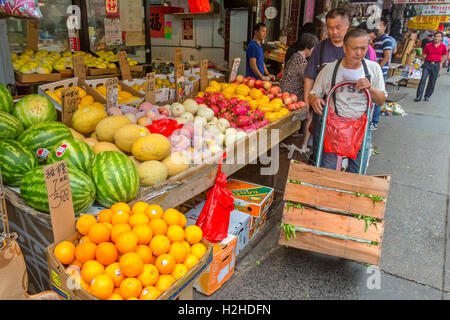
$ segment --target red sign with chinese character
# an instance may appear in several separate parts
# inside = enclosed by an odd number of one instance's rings
[[[119,9],[118,0],[106,0],[105,4],[106,16],[108,18],[118,18],[119,16]]]
[[[184,8],[172,7],[154,6],[150,6],[150,29],[152,38],[164,38],[165,14],[169,14],[179,12],[184,12]]]

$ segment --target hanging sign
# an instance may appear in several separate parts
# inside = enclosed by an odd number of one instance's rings
[[[433,4],[431,5],[418,5],[414,7],[415,10],[417,14],[417,16],[443,16],[450,15],[450,4]]]
[[[438,30],[440,24],[443,23],[447,23],[449,20],[449,16],[417,16],[412,19],[408,21],[408,28],[412,29],[429,30]]]
[[[154,38],[163,38],[164,36],[164,21],[165,23],[164,16],[165,11],[164,7],[150,7],[150,25],[151,37]]]
[[[185,18],[187,19],[182,19],[183,23],[183,40],[193,40],[193,18]]]
[[[61,108],[62,119],[62,123],[69,127],[72,127],[72,119],[73,115],[78,109],[78,103],[79,93],[77,89],[74,89],[70,90],[63,90],[61,94],[61,99],[62,103]]]
[[[235,80],[236,79],[240,64],[241,59],[239,58],[233,58],[232,63],[232,67],[230,71],[229,83]]]
[[[142,19],[139,18],[143,16],[141,0],[121,0],[119,3],[119,7],[121,27],[123,31],[128,32],[128,31],[141,32],[142,30]]]
[[[155,103],[155,99],[156,97],[155,92],[155,88],[156,76],[155,72],[151,72],[146,75],[146,90],[145,101],[150,103],[153,104]]]
[[[119,16],[119,7],[118,0],[106,0],[105,3],[105,13],[107,18],[118,18]]]
[[[107,98],[106,96],[107,103],[108,110],[109,108],[118,107],[118,77],[113,77],[115,78],[111,78],[107,79],[106,84],[106,92]]]
[[[121,45],[122,43],[122,34],[121,30],[120,21],[119,19],[113,19],[105,18],[104,22],[105,26],[105,37],[106,43],[108,46]]]
[[[127,57],[126,51],[120,51],[117,53],[119,65],[122,77],[122,79],[131,81],[132,80],[130,68]]]
[[[394,4],[423,4],[440,3],[449,3],[450,1],[448,0],[393,0]]]

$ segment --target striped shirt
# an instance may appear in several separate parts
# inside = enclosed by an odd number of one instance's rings
[[[385,34],[384,34],[374,42],[374,47],[377,57],[379,63],[384,57],[384,50],[393,50],[393,45],[391,39]],[[390,59],[388,61],[382,68],[383,75],[386,76],[388,72],[389,69]]]

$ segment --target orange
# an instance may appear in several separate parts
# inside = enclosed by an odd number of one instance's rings
[[[114,288],[113,293],[114,294],[118,294],[120,297],[120,289],[118,286]],[[119,284],[120,286],[120,283]]]
[[[136,278],[127,278],[121,282],[120,287],[120,294],[124,299],[135,298],[139,297],[141,293],[142,289],[142,285],[140,281]]]
[[[68,241],[62,241],[55,247],[54,252],[55,255],[58,260],[63,264],[68,264],[74,260],[75,256],[75,245],[72,243]]]
[[[125,254],[123,253],[133,252],[136,250],[138,243],[139,240],[135,233],[134,233],[130,231],[126,231],[128,232],[123,232],[119,234],[116,240],[116,246],[120,253]]]
[[[148,224],[149,222],[149,218],[143,213],[134,213],[130,218],[128,222],[129,224],[132,228],[138,225]]]
[[[203,234],[201,228],[197,227],[199,226],[192,225],[190,226],[188,226],[185,230],[185,239],[188,243],[192,245],[200,242],[202,238]]]
[[[88,283],[91,283],[92,279],[96,276],[104,273],[104,267],[102,264],[95,260],[88,260],[83,266],[81,270],[81,275],[84,280]]]
[[[125,300],[139,300],[139,299],[135,297],[132,297],[127,299]]]
[[[207,250],[206,246],[201,243],[196,243],[198,244],[194,244],[191,248],[191,253],[195,256],[200,260],[206,252]]]
[[[158,256],[155,262],[155,266],[157,267],[161,275],[162,274],[171,274],[175,266],[175,258],[168,254],[163,254],[159,256]]]
[[[136,253],[134,252],[130,252],[125,254],[120,258],[119,264],[121,272],[122,271],[125,276],[130,277],[134,277],[140,274],[143,268],[144,264],[141,257]]]
[[[112,210],[108,209],[104,209],[100,211],[97,216],[98,223],[111,223],[111,219],[113,212]]]
[[[102,223],[98,223],[90,228],[88,235],[91,241],[97,244],[110,241],[110,238],[111,232],[107,225],[106,225]]]
[[[84,289],[84,290],[89,292],[90,291],[90,287],[89,283],[88,283],[80,276],[77,278],[75,278],[75,282],[83,289]]]
[[[145,211],[149,205],[146,203],[142,201],[139,201],[133,205],[132,210],[131,210],[133,214],[140,213],[145,213]]]
[[[80,269],[82,268],[83,264],[82,262],[75,258],[70,264],[70,266],[77,267]]]
[[[109,298],[105,299],[108,300],[125,300],[119,295],[121,294],[113,293],[112,294]]]
[[[155,256],[159,256],[168,252],[170,249],[171,244],[169,238],[163,235],[158,235],[154,236],[150,243],[150,247],[152,251]]]
[[[123,202],[119,202],[114,204],[113,204],[110,209],[115,213],[122,213],[129,214],[131,210],[128,204]]]
[[[112,225],[119,224],[128,223],[130,216],[128,213],[125,213],[121,211],[122,212],[117,213],[113,213],[111,217],[111,223]]]
[[[122,223],[120,224],[116,224],[112,226],[111,231],[111,238],[112,242],[116,243],[116,242],[118,235],[122,233],[123,232],[131,231],[131,227],[126,223]]]
[[[120,283],[125,279],[125,277],[122,272],[121,272],[119,263],[118,262],[114,262],[106,267],[104,273],[110,276],[112,279],[115,287],[119,287]]]
[[[184,240],[185,234],[184,230],[181,226],[177,225],[171,225],[168,227],[167,236],[171,241],[172,243],[175,242],[180,242]]]
[[[100,274],[100,275],[95,276],[92,281],[90,287],[91,294],[98,298],[102,300],[106,299],[111,296],[112,292],[114,288],[114,284],[113,281],[110,276],[104,274]]]
[[[182,242],[176,242],[172,243],[169,253],[170,255],[174,257],[176,263],[183,263],[185,259],[188,254],[187,250],[185,246]]]
[[[133,233],[135,233],[139,240],[138,244],[143,245],[144,245],[148,244],[151,240],[153,236],[153,232],[150,226],[146,224],[139,224],[141,225],[136,225],[132,230]]]
[[[195,266],[199,261],[199,260],[196,256],[192,254],[188,254],[183,264],[186,265],[186,266],[188,269],[189,270]]]
[[[158,289],[162,292],[166,291],[175,281],[175,279],[173,276],[169,275],[160,275],[160,276],[155,286]]]
[[[177,210],[172,208],[170,208],[166,210],[163,215],[162,218],[168,225],[181,225],[181,216],[180,218],[181,213]]]
[[[80,238],[79,243],[86,242],[92,242],[89,238],[88,236],[84,236]]]
[[[103,242],[98,245],[96,249],[96,260],[103,264],[107,266],[117,261],[118,256],[118,252],[114,244],[110,242]]]
[[[141,300],[155,300],[161,295],[161,291],[157,288],[153,286],[148,286],[144,288],[139,298]]]
[[[189,254],[191,252],[191,248],[190,244],[186,241],[183,241],[184,246],[185,244],[187,254]]]
[[[141,272],[137,277],[141,282],[144,287],[155,285],[159,277],[159,271],[155,265],[151,264],[145,264],[142,271]]]
[[[183,277],[188,271],[187,267],[183,264],[176,264],[171,274],[174,278],[176,280],[177,280]]]
[[[162,207],[158,205],[154,204],[152,204],[147,207],[144,212],[151,220],[154,219],[161,219],[162,216],[164,211]]]
[[[156,235],[165,235],[167,232],[168,227],[166,222],[164,220],[160,219],[152,219],[149,224],[152,229],[154,237]]]
[[[139,245],[136,250],[135,252],[142,258],[144,264],[148,264],[153,262],[153,257],[152,250],[146,245]]]
[[[90,229],[93,225],[97,224],[97,221],[95,217],[91,215],[87,214],[82,214],[78,219],[76,225],[77,230],[83,235],[87,235]]]
[[[75,256],[77,260],[84,264],[85,263],[89,260],[95,260],[96,250],[97,245],[95,243],[91,242],[83,242],[79,244],[78,244],[75,250]]]
[[[180,225],[183,229],[186,226],[187,222],[187,220],[184,214],[180,214]]]

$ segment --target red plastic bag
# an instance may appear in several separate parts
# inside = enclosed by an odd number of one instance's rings
[[[147,127],[151,133],[157,133],[163,135],[167,137],[171,135],[174,131],[181,128],[183,126],[177,123],[177,121],[173,119],[169,119],[165,118],[165,119],[154,120],[151,125],[147,126]]]
[[[207,199],[205,204],[196,223],[196,225],[202,229],[203,233],[203,238],[213,243],[221,241],[227,237],[230,217],[230,213],[234,208],[232,192],[226,188],[227,184],[227,176],[221,172],[221,163],[219,163],[219,170],[215,181],[215,185],[207,192]]]
[[[331,152],[336,154],[354,159],[356,159],[359,150],[362,144],[367,123],[367,112],[365,112],[359,119],[343,117],[337,115],[332,108],[329,108],[328,116],[326,126],[324,140],[324,152]]]
[[[198,13],[207,12],[211,11],[210,2],[209,0],[188,0],[189,8],[190,13]]]

